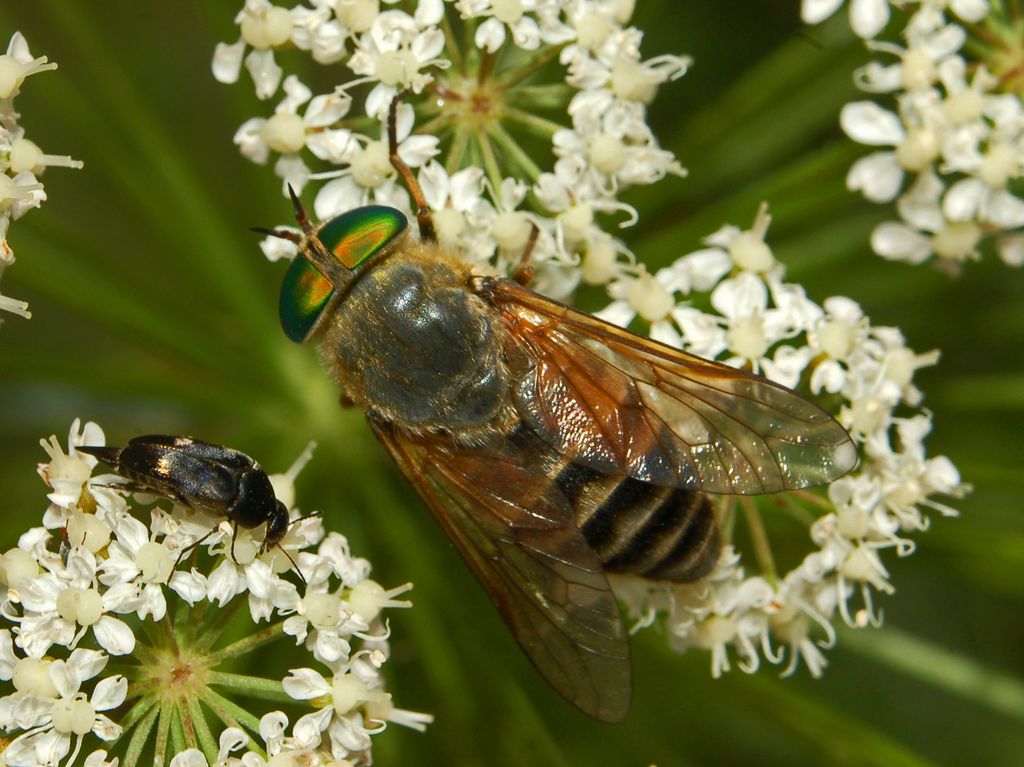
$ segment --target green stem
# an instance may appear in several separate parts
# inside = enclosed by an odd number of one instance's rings
[[[529,113],[513,107],[506,106],[502,112],[502,116],[546,140],[550,140],[556,132],[567,129],[565,125]]]
[[[137,644],[135,651],[137,655],[149,651],[152,653],[155,649],[163,646],[163,636],[157,629],[157,624],[151,622],[146,620],[141,620],[139,625],[146,637],[149,646],[145,650],[141,649],[146,646]],[[151,654],[150,657],[155,658],[155,654]]]
[[[169,736],[173,754],[178,754],[185,750],[188,746],[186,742],[182,719],[182,710],[180,705],[174,705],[171,716]]]
[[[470,137],[468,132],[462,126],[457,126],[454,135],[446,164],[446,170],[450,177],[460,169],[461,162],[469,143]]]
[[[557,110],[563,113],[574,92],[570,87],[564,84],[551,84],[547,85],[525,86],[508,92],[505,104],[525,106],[530,113],[546,109]]]
[[[496,78],[496,80],[502,87],[507,88],[515,85],[523,81],[559,55],[565,46],[561,44],[547,49],[538,54],[531,56],[527,64],[521,67],[512,69]]]
[[[441,21],[441,28],[446,40],[445,48],[444,49],[452,63],[453,67],[461,73],[465,74],[465,62],[461,54],[457,39],[448,17],[447,11]]]
[[[175,613],[174,623],[176,639],[180,645],[188,645],[195,627],[201,625],[207,614],[209,602],[204,601],[194,607],[190,607],[184,604],[179,605]]]
[[[230,657],[235,657],[249,652],[272,641],[283,634],[284,622],[282,621],[223,648],[208,655],[206,661],[211,667],[217,665],[224,660]]]
[[[418,127],[417,133],[422,134],[436,136],[440,137],[452,122],[451,113],[442,113],[432,118]]]
[[[134,664],[130,665],[118,663],[110,663],[105,667],[104,671],[107,675],[114,674],[119,674],[126,677],[130,681],[138,679],[143,670],[141,666]]]
[[[225,610],[210,610],[208,619],[197,634],[197,639],[195,645],[197,651],[202,652],[206,651],[214,644],[224,631],[239,608],[246,600],[236,596]]]
[[[155,662],[157,656],[152,647],[137,642],[132,654],[133,656],[143,664],[149,664]],[[128,668],[123,673],[127,676],[128,674]]]
[[[233,702],[210,689],[206,688],[202,691],[201,696],[204,701],[221,721],[230,727],[244,727],[254,734],[259,734],[259,719]],[[264,756],[266,756],[253,741],[249,747]]]
[[[175,706],[170,702],[166,702],[161,705],[159,712],[159,721],[155,745],[153,767],[160,767],[165,764],[167,748],[169,737],[170,724]]]
[[[181,734],[188,748],[199,748],[195,726],[188,708],[188,698],[177,706],[177,717],[175,721],[181,729]]]
[[[480,151],[483,161],[484,168],[496,194],[500,194],[502,179],[502,175],[493,146],[488,136],[482,133],[476,133],[476,143]],[[505,201],[501,201],[503,205]]]
[[[134,704],[132,706],[123,717],[120,717],[119,722],[124,733],[129,730],[149,712],[152,710],[156,703],[156,696],[144,696]]]
[[[797,490],[792,492],[793,496],[808,504],[827,512],[835,511],[832,503],[826,498],[813,491],[807,490]]]
[[[207,680],[209,685],[227,687],[249,697],[286,703],[294,703],[294,699],[286,694],[281,681],[246,675],[214,671],[209,673]]]
[[[160,709],[154,705],[135,729],[130,740],[124,756],[124,765],[136,765],[140,763],[141,754],[146,744],[149,735],[155,723]]]
[[[802,504],[793,502],[793,499],[782,496],[774,500],[781,511],[802,526],[808,529],[819,517],[811,512]]]
[[[763,524],[758,506],[751,498],[740,498],[739,503],[748,526],[756,558],[762,573],[773,586],[778,582],[778,576],[768,536]]]
[[[527,174],[532,182],[536,181],[543,171],[519,145],[509,133],[498,123],[494,123],[489,130],[489,134],[508,156],[511,161],[519,166],[523,172]]]
[[[988,667],[967,657],[887,625],[880,631],[843,630],[840,642],[862,655],[943,690],[962,700],[973,701],[1016,721],[1024,721],[1024,681],[1000,670]]]
[[[489,79],[497,64],[498,58],[501,54],[501,48],[495,54],[484,49],[477,74],[477,82],[481,85]]]
[[[167,639],[170,640],[170,646],[175,655],[180,655],[180,647],[177,638],[174,624],[172,622],[169,616],[165,613],[160,624],[164,630]]]
[[[197,697],[189,696],[187,706],[190,719],[195,730],[202,750],[206,756],[209,763],[213,763],[219,750],[217,742],[213,735]]]
[[[729,543],[733,542],[736,516],[735,512],[736,500],[735,496],[725,496],[720,498],[718,505],[718,516],[722,530],[722,537],[723,541]]]

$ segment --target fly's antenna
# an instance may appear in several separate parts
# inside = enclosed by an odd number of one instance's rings
[[[298,195],[290,183],[286,186],[295,211],[296,219],[300,227],[304,233],[309,234],[313,232],[313,227]]]
[[[272,229],[261,227],[250,227],[250,231],[256,232],[292,242],[298,245],[303,237],[297,233],[285,230]]]
[[[306,235],[312,234],[314,228],[298,195],[291,184],[287,184],[287,190],[295,211],[296,219],[300,227]],[[303,235],[286,230],[261,227],[250,227],[251,231],[271,236],[298,244],[302,241]]]

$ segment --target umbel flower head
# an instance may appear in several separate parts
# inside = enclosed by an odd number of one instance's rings
[[[876,204],[894,203],[899,219],[878,224],[871,238],[872,249],[882,257],[916,264],[931,260],[954,273],[963,262],[979,259],[986,248],[993,248],[1008,266],[1024,265],[1024,200],[1021,185],[1024,169],[1024,111],[1020,62],[1024,51],[1018,21],[1021,9],[1016,1],[992,7],[987,0],[952,0],[948,2],[892,3],[899,8],[891,25],[888,0],[851,0],[852,25],[878,59],[855,72],[855,83],[872,98],[847,104],[840,115],[842,128],[852,140],[876,148],[851,166],[846,185]],[[804,19],[813,24],[831,14],[841,3],[804,0]]]
[[[233,139],[244,156],[257,163],[271,163],[285,190],[313,187],[315,215],[324,220],[372,201],[411,212],[409,198],[388,155],[386,112],[396,94],[401,94],[396,130],[397,153],[421,184],[441,241],[485,272],[514,273],[533,231],[538,235],[529,259],[536,271],[532,289],[567,300],[581,283],[605,287],[612,300],[599,316],[646,332],[665,343],[759,373],[822,400],[851,432],[861,451],[861,469],[822,492],[802,491],[771,499],[717,500],[718,516],[728,544],[715,572],[695,583],[677,587],[623,578],[614,585],[638,627],[663,619],[674,647],[708,649],[716,676],[737,656],[742,669],[753,672],[763,658],[792,670],[802,661],[816,676],[826,663],[821,648],[834,642],[836,620],[858,627],[877,624],[876,594],[894,590],[881,558],[890,551],[904,556],[914,550],[908,535],[928,527],[927,510],[955,514],[933,496],[958,495],[965,489],[949,459],[926,457],[923,443],[932,423],[913,381],[915,370],[938,362],[938,352],[915,353],[895,328],[873,326],[855,301],[839,296],[815,304],[798,284],[784,282],[784,269],[765,240],[770,219],[765,205],[749,230],[726,225],[700,249],[651,274],[617,234],[640,217],[620,196],[627,188],[685,174],[676,157],[661,147],[647,123],[647,107],[662,86],[685,73],[690,59],[672,54],[646,60],[641,53],[642,33],[630,24],[631,0],[509,0],[390,2],[355,0],[283,7],[261,0],[248,0],[238,15],[240,41],[216,48],[212,71],[221,82],[236,82],[244,62],[260,97],[275,104],[240,127]],[[777,567],[760,514],[778,505],[799,521],[794,533],[810,540],[810,552],[787,571]],[[318,95],[283,66],[307,53],[333,77],[332,87]],[[338,683],[338,677],[306,675],[292,684],[312,696]],[[271,260],[295,256],[293,243],[269,237],[262,247]],[[748,537],[755,568],[742,564],[739,538]]]
[[[352,555],[342,534],[325,532],[319,516],[302,518],[294,504],[294,479],[312,455],[311,445],[286,473],[270,476],[278,499],[285,503],[294,521],[278,548],[260,553],[259,529],[234,531],[231,522],[176,505],[143,507],[114,475],[93,476],[97,459],[76,448],[105,444],[99,425],[74,421],[65,450],[54,436],[41,442],[49,458],[38,471],[51,490],[41,526],[24,532],[15,548],[0,556],[1,613],[9,628],[0,629],[0,678],[11,683],[14,690],[0,700],[0,726],[11,739],[1,757],[10,765],[71,765],[83,749],[94,749],[85,764],[138,763],[144,756],[157,764],[222,764],[229,757],[251,766],[294,755],[314,764],[370,762],[371,739],[393,721],[422,730],[431,717],[394,708],[381,671],[387,659],[390,630],[382,611],[411,604],[399,598],[411,585],[387,589],[370,578],[370,562]],[[259,676],[224,671],[223,665],[274,644],[275,651]],[[306,710],[289,730],[287,717],[272,705]],[[251,712],[245,701],[255,698],[271,703]],[[247,605],[248,617],[234,615]]]
[[[56,69],[58,64],[49,61],[45,56],[33,57],[23,36],[17,31],[10,39],[6,52],[0,56],[0,280],[5,269],[15,262],[14,252],[7,240],[10,223],[41,204],[47,197],[38,176],[49,166],[82,168],[82,163],[69,157],[44,154],[40,148],[25,136],[24,128],[19,124],[20,115],[14,110],[14,101],[26,79],[35,74]],[[0,294],[0,310],[11,312],[27,318],[31,317],[27,303]]]

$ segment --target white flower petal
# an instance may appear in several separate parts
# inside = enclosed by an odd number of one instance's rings
[[[802,0],[801,5],[801,17],[804,23],[809,24],[818,24],[833,15],[838,8],[842,5],[843,0]]]
[[[945,215],[950,221],[963,221],[974,220],[987,195],[987,187],[977,178],[964,178],[953,184],[946,193],[943,199],[942,208]]]
[[[173,574],[168,584],[172,590],[191,606],[206,598],[207,590],[207,581],[203,575],[194,568],[188,572],[177,571]]]
[[[291,697],[298,700],[309,700],[326,695],[331,691],[331,687],[322,675],[309,668],[300,668],[298,669],[290,669],[289,674],[282,682],[285,692]]]
[[[170,763],[170,767],[209,767],[207,760],[200,750],[194,748],[190,748],[179,753],[173,757]]]
[[[127,679],[122,676],[118,675],[100,681],[96,686],[91,697],[91,703],[96,711],[105,711],[118,707],[124,702],[128,688]]]
[[[1000,258],[1008,265],[1014,267],[1021,267],[1024,263],[1024,236],[1020,235],[1011,235],[1000,238],[997,243],[997,247]]]
[[[849,170],[846,180],[847,187],[853,191],[861,191],[868,200],[877,203],[891,202],[898,194],[904,178],[904,172],[898,161],[894,152],[886,151],[873,153],[857,160]]]
[[[844,104],[840,114],[840,123],[842,128],[855,142],[871,145],[896,145],[903,140],[905,133],[902,123],[898,116],[870,101],[863,101]]]
[[[303,716],[296,722],[293,731],[293,736],[301,747],[311,748],[319,745],[321,738],[321,733],[328,728],[332,720],[333,708],[326,707],[319,710]]]
[[[474,37],[474,41],[477,47],[492,53],[496,51],[503,45],[506,36],[505,25],[494,17],[490,17],[478,26]]]
[[[94,635],[98,644],[111,655],[128,655],[135,649],[135,638],[129,626],[121,620],[108,616],[103,616],[93,626]]]
[[[895,222],[883,222],[874,229],[871,236],[871,246],[874,252],[887,259],[905,261],[916,264],[925,261],[932,253],[931,242],[930,238],[911,228],[901,223]]]
[[[246,45],[244,41],[240,40],[236,44],[217,43],[212,63],[212,72],[215,79],[222,83],[229,84],[237,82]],[[102,443],[89,443],[93,444],[104,444]]]
[[[208,580],[207,599],[212,602],[216,602],[219,606],[224,607],[233,598],[244,590],[244,581],[241,577],[237,567],[225,558],[213,571]]]
[[[284,71],[276,63],[273,50],[267,49],[262,51],[254,50],[245,57],[245,65],[254,83],[257,97],[263,100],[269,99],[276,91],[280,83]]]
[[[984,218],[1004,230],[1016,229],[1024,225],[1024,201],[1004,189],[991,193],[985,208]]]
[[[850,15],[851,26],[856,34],[863,38],[872,38],[884,28],[888,21],[890,13],[889,0],[851,0]]]
[[[951,0],[950,6],[954,12],[962,19],[972,23],[976,23],[982,20],[988,13],[990,9],[990,3],[986,0]]]
[[[118,739],[122,733],[122,727],[103,714],[98,714],[91,732],[97,737],[104,741],[109,742]]]

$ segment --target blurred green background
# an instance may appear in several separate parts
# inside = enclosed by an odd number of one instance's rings
[[[112,444],[145,432],[190,433],[243,449],[273,471],[283,470],[311,438],[321,446],[298,482],[300,506],[321,509],[329,525],[344,532],[386,586],[413,580],[416,608],[391,615],[394,657],[386,668],[397,705],[437,715],[426,735],[392,728],[373,747],[380,765],[1020,764],[1024,758],[1024,481],[1020,470],[1024,424],[1024,275],[988,257],[954,280],[930,268],[887,263],[869,253],[866,237],[888,211],[864,203],[843,187],[846,168],[862,152],[836,130],[838,108],[857,97],[850,73],[866,56],[841,17],[820,28],[802,28],[792,3],[641,1],[635,21],[646,32],[644,56],[683,51],[697,60],[684,79],[663,88],[651,111],[655,130],[692,174],[630,195],[644,224],[628,234],[635,251],[654,267],[667,263],[726,222],[748,227],[761,199],[772,204],[771,246],[815,300],[842,293],[860,301],[876,324],[900,326],[916,350],[943,349],[941,365],[918,375],[936,422],[928,452],[949,455],[975,489],[956,520],[937,519],[912,558],[888,561],[898,593],[884,600],[885,629],[842,634],[824,679],[777,679],[775,669],[711,680],[707,654],[670,654],[660,633],[648,630],[634,640],[636,702],[629,720],[615,727],[591,721],[562,702],[533,672],[457,555],[354,412],[343,412],[312,351],[291,345],[278,330],[275,305],[282,267],[265,262],[247,226],[287,223],[291,211],[272,172],[242,159],[230,140],[238,124],[271,108],[256,101],[247,75],[233,88],[213,81],[209,65],[215,43],[238,39],[232,20],[242,2],[6,0],[0,5],[0,38],[21,29],[35,55],[48,55],[61,69],[28,79],[16,103],[28,136],[45,150],[82,159],[84,171],[53,169],[44,176],[49,201],[12,225],[9,237],[19,260],[4,276],[4,293],[30,301],[33,319],[7,318],[0,332],[0,486],[4,491],[4,549],[45,509],[44,487],[35,474],[40,438],[56,433],[63,443],[74,416],[102,423]]]

